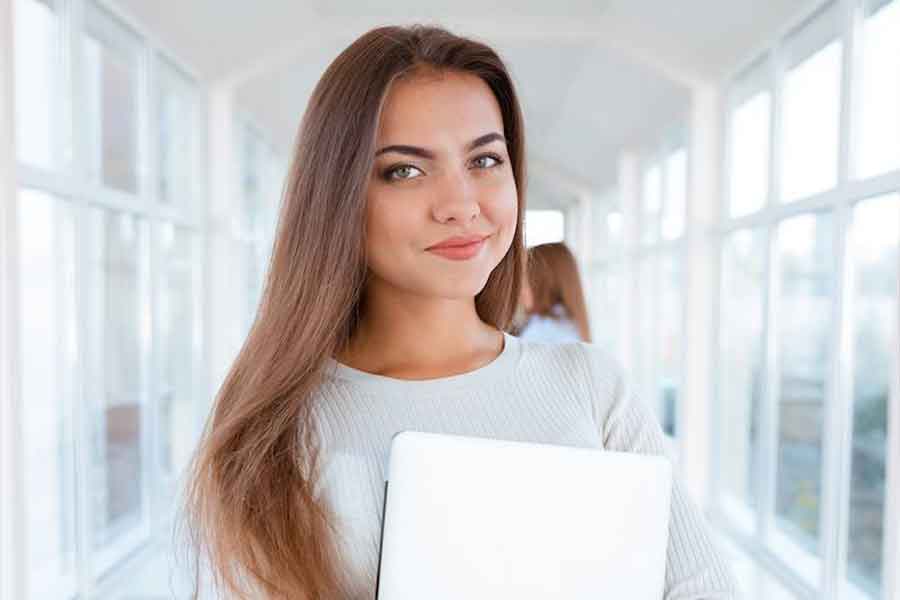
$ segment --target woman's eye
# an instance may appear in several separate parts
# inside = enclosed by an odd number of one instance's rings
[[[410,165],[402,165],[388,170],[386,175],[388,180],[409,180],[420,176],[424,174],[420,169]]]
[[[481,169],[490,168],[499,165],[501,162],[497,157],[489,155],[484,155],[475,158],[472,162],[475,167]]]

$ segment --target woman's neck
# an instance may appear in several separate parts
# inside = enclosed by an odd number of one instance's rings
[[[503,349],[503,334],[495,327],[483,322],[477,314],[473,300],[423,298],[408,298],[402,302],[367,298],[361,321],[347,348],[335,357],[341,362],[356,369],[380,375],[403,379],[429,379],[450,376],[472,371],[493,361]]]

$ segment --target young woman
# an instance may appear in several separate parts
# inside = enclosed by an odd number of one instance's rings
[[[521,295],[523,307],[527,319],[517,334],[521,340],[557,343],[571,341],[591,342],[587,310],[576,259],[565,243],[549,243],[535,246],[529,250],[528,276]]]
[[[491,48],[438,29],[385,27],[368,32],[338,56],[317,84],[304,116],[286,189],[268,276],[258,316],[219,393],[194,464],[187,508],[196,551],[225,597],[285,599],[373,598],[375,587],[384,474],[391,437],[400,430],[418,430],[646,453],[663,454],[663,437],[652,413],[626,391],[621,373],[607,356],[590,345],[530,346],[503,332],[516,308],[525,263],[522,226],[525,172],[522,116],[511,78]],[[728,570],[713,546],[702,518],[678,482],[674,489],[666,580],[667,598],[732,598],[733,589]]]

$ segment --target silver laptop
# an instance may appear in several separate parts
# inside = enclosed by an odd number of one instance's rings
[[[386,490],[377,594],[378,600],[540,599],[577,600],[620,599],[659,600],[663,597],[672,472],[670,462],[665,457],[404,431],[393,438]]]

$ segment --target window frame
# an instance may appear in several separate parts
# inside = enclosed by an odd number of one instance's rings
[[[761,493],[756,510],[749,514],[744,504],[734,508],[720,484],[718,463],[712,476],[712,519],[757,560],[773,571],[781,580],[799,594],[836,599],[844,587],[851,597],[866,597],[846,578],[850,472],[848,447],[852,438],[853,409],[851,360],[844,360],[852,352],[847,298],[847,235],[855,205],[870,198],[900,191],[900,169],[865,179],[853,179],[850,167],[856,147],[855,131],[858,127],[858,87],[854,78],[859,70],[858,38],[865,0],[830,0],[817,2],[815,7],[782,29],[726,80],[726,99],[721,114],[723,148],[721,194],[723,211],[714,236],[719,259],[726,236],[740,230],[766,231],[767,245],[763,333],[763,380],[758,468]],[[812,582],[800,573],[809,570],[811,555],[776,533],[773,526],[777,441],[778,380],[775,332],[777,323],[777,265],[773,262],[777,225],[790,217],[829,210],[833,216],[835,292],[832,304],[833,329],[829,343],[831,358],[828,369],[825,419],[822,432],[823,462],[820,530],[822,538],[821,576]],[[838,37],[843,44],[837,180],[836,188],[792,202],[775,202],[780,185],[784,77],[789,63],[785,56],[785,42],[827,10],[836,10]],[[768,195],[759,211],[732,218],[730,191],[731,116],[742,101],[767,88],[771,91]],[[900,352],[895,350],[891,361],[895,369],[889,405],[883,551],[882,587],[887,596],[900,594],[900,511],[900,433],[895,425],[900,415],[900,383],[896,382]],[[717,286],[714,326],[716,340],[720,339],[720,290]],[[794,553],[796,563],[805,563],[808,568],[795,569],[789,564]],[[722,445],[713,427],[713,449]],[[752,521],[752,534],[745,529]],[[722,359],[716,350],[714,361]],[[718,382],[712,385],[718,396]],[[819,31],[806,36],[814,39]]]
[[[601,194],[601,201],[592,207],[592,228],[590,234],[595,239],[592,245],[605,250],[591,256],[584,269],[589,291],[588,306],[597,305],[593,289],[606,291],[606,285],[593,285],[599,277],[608,278],[611,273],[619,277],[620,293],[620,324],[615,336],[622,346],[612,350],[627,369],[634,374],[635,384],[644,391],[645,401],[661,418],[659,391],[660,357],[662,334],[661,319],[662,297],[658,295],[654,300],[650,335],[655,344],[651,350],[643,349],[640,327],[641,315],[636,300],[641,297],[642,281],[642,267],[646,261],[652,261],[652,287],[657,290],[663,283],[661,266],[665,258],[672,258],[677,264],[683,280],[680,290],[685,290],[689,274],[689,232],[692,212],[691,185],[693,159],[689,137],[681,120],[665,128],[661,136],[638,156],[633,156],[633,196],[631,200],[627,190],[612,188]],[[669,158],[677,152],[684,152],[685,181],[683,227],[678,236],[668,239],[662,236],[662,219],[667,214],[668,174]],[[679,309],[679,324],[682,355],[674,420],[675,435],[664,434],[668,451],[677,461],[682,451],[681,434],[685,427],[684,394],[687,382],[686,337],[689,303],[688,294],[682,291]],[[659,171],[660,208],[652,241],[645,241],[643,234],[645,207],[645,174],[655,166]],[[616,212],[622,217],[619,242],[613,249],[607,244],[609,231],[607,217]],[[645,366],[643,356],[650,351],[653,363]],[[652,372],[650,380],[645,381],[643,375]],[[599,241],[597,221],[603,234]]]
[[[637,233],[630,251],[626,248],[626,259],[630,259],[632,283],[639,297],[641,293],[641,267],[646,260],[653,260],[653,289],[657,292],[663,284],[661,266],[664,258],[671,258],[679,265],[683,280],[679,314],[682,347],[680,351],[682,356],[678,385],[679,395],[674,415],[675,435],[665,434],[670,449],[677,458],[680,454],[685,414],[683,409],[685,384],[687,376],[685,356],[687,347],[687,322],[688,298],[685,292],[688,273],[688,229],[691,213],[690,184],[692,159],[688,135],[680,124],[673,124],[667,129],[656,147],[645,153],[639,169],[638,208],[636,218]],[[662,236],[662,220],[667,211],[668,201],[669,157],[678,152],[685,152],[685,198],[683,219],[684,227],[678,236],[668,239]],[[660,368],[662,294],[656,293],[652,318],[653,364],[648,370],[652,378],[652,382],[639,381],[640,386],[649,386],[646,392],[653,394],[645,400],[654,407],[661,406],[659,398]],[[643,235],[645,208],[644,179],[649,170],[654,167],[659,168],[660,210],[652,242],[646,242]],[[645,373],[641,357],[642,351],[639,342],[635,347],[634,364],[640,368],[640,373]],[[633,333],[636,340],[640,340],[640,331],[636,328]],[[639,313],[634,326],[643,318]]]
[[[0,181],[13,201],[2,205],[3,276],[11,283],[0,297],[4,384],[0,390],[3,401],[3,486],[21,479],[24,440],[16,424],[21,422],[23,401],[19,379],[21,364],[17,329],[6,328],[7,322],[15,324],[20,290],[15,266],[19,258],[17,218],[18,189],[28,188],[51,194],[57,201],[69,204],[76,222],[76,304],[83,302],[85,291],[82,274],[86,272],[83,232],[89,208],[101,209],[107,214],[122,213],[136,217],[147,233],[142,242],[149,266],[148,296],[140,301],[149,311],[149,351],[141,352],[141,419],[142,521],[107,549],[92,549],[87,524],[92,522],[87,482],[82,475],[76,483],[77,508],[76,525],[77,552],[73,591],[80,597],[100,593],[131,555],[154,542],[154,531],[167,531],[173,514],[154,504],[150,488],[163,481],[157,459],[159,443],[157,383],[152,374],[158,366],[155,330],[158,320],[157,276],[161,258],[152,233],[161,224],[169,224],[189,232],[195,260],[191,269],[193,288],[190,299],[194,316],[190,358],[198,376],[192,379],[190,393],[196,397],[206,396],[204,320],[206,258],[203,250],[209,233],[205,218],[205,122],[207,111],[197,74],[108,0],[65,0],[58,2],[60,23],[56,57],[61,92],[52,107],[53,123],[52,142],[61,158],[45,168],[20,162],[16,155],[14,135],[0,145]],[[86,124],[73,116],[85,113],[84,75],[82,46],[90,14],[106,39],[133,44],[137,69],[136,124],[136,163],[137,189],[132,193],[110,188],[88,173]],[[153,98],[158,91],[160,69],[171,68],[185,76],[191,109],[190,189],[181,191],[186,201],[170,207],[157,201],[157,172],[154,125],[159,108]],[[18,495],[2,501],[3,589],[11,597],[28,598],[24,548],[28,541],[21,520],[26,499]],[[89,473],[89,410],[84,405],[84,375],[78,375],[74,415],[78,472]],[[0,129],[17,132],[13,103],[7,102],[0,118]],[[5,97],[14,98],[15,74],[5,75],[0,90]],[[199,435],[206,405],[194,407],[192,432]],[[0,25],[6,26],[14,0],[0,1]],[[14,53],[14,35],[9,41],[3,39],[0,51],[4,59]],[[81,344],[90,343],[83,320],[79,320],[77,335]],[[5,166],[10,165],[9,182],[3,179]],[[80,348],[78,361],[85,360]],[[7,423],[12,435],[5,436]]]

